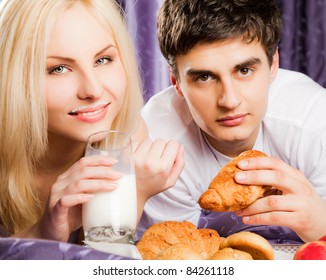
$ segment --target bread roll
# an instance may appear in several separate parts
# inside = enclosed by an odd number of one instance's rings
[[[231,248],[246,252],[250,254],[254,260],[274,260],[274,252],[272,247],[270,243],[263,237],[255,233],[251,232],[246,232],[242,231],[244,232],[239,232],[231,235],[221,241],[219,248],[221,250],[224,248]]]
[[[209,259],[214,260],[253,260],[252,256],[249,253],[235,249],[227,247],[224,248],[219,250]]]
[[[247,207],[258,199],[262,197],[267,193],[272,194],[278,193],[279,191],[271,188],[271,186],[249,185],[242,185],[235,182],[234,175],[241,170],[237,167],[237,163],[241,160],[253,157],[264,157],[268,155],[256,150],[249,150],[242,153],[224,166],[212,181],[208,187],[207,191],[204,192],[199,199],[199,205],[204,209],[217,212],[234,211],[240,210]]]
[[[220,241],[221,239],[219,235],[215,230],[209,229],[199,229],[193,224],[187,221],[180,222],[176,221],[165,221],[167,222],[158,223],[153,225],[147,229],[137,244],[137,248],[143,259],[148,260],[157,259],[159,255],[162,258],[166,258],[173,259],[174,256],[177,260],[180,256],[176,249],[172,249],[163,254],[163,251],[175,245],[187,247],[198,254],[204,259],[208,259],[218,250]],[[191,256],[195,257],[194,252]]]

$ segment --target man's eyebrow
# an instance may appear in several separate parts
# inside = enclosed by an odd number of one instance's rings
[[[75,60],[69,57],[59,56],[53,55],[51,55],[46,58],[48,59],[58,59],[67,61],[72,62],[76,61]],[[95,54],[95,58],[96,57],[107,50],[111,48],[117,48],[112,44],[110,44],[108,45]]]
[[[215,76],[214,72],[210,71],[211,70],[195,69],[191,68],[187,70],[186,73],[187,76],[195,77],[196,76],[206,75]]]
[[[190,68],[186,71],[186,75],[190,77],[195,77],[203,75],[208,75],[212,77],[215,77],[216,75],[217,74],[210,70],[200,69]],[[256,58],[254,57],[235,65],[234,68],[234,69],[238,70],[240,69],[247,68],[251,67],[255,65],[261,65],[262,63],[260,58]]]
[[[235,66],[234,68],[237,69],[241,69],[251,67],[255,65],[261,65],[262,63],[261,59],[257,58],[253,57],[255,58],[251,58],[243,62],[236,65]]]

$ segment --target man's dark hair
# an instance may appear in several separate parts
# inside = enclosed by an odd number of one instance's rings
[[[159,12],[157,21],[159,45],[162,53],[168,62],[173,73],[177,75],[175,60],[177,56],[186,54],[196,45],[202,43],[207,43],[229,39],[241,38],[244,42],[249,43],[254,40],[258,40],[264,48],[270,65],[274,54],[277,49],[280,38],[281,30],[281,18],[280,13],[273,0],[165,0]]]

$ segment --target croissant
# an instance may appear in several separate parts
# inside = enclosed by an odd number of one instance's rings
[[[198,202],[202,209],[218,212],[237,211],[247,207],[258,199],[268,194],[279,194],[280,190],[273,189],[269,186],[253,185],[242,185],[235,182],[234,177],[235,173],[241,170],[237,167],[237,163],[241,160],[253,157],[265,157],[267,155],[260,151],[254,150],[249,150],[242,153],[237,157],[233,159],[223,167],[217,175],[212,181],[205,192],[200,197]]]

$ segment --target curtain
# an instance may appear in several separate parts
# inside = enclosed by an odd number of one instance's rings
[[[161,54],[156,35],[156,20],[157,12],[163,0],[120,0],[125,10],[129,30],[134,42],[136,49],[144,86],[144,99],[146,101],[153,95],[170,85],[169,80],[169,75],[167,65],[164,58]]]
[[[326,0],[275,0],[281,10],[283,21],[282,37],[279,48],[280,50],[280,63],[281,67],[302,72],[306,74],[323,86],[326,87],[326,6]]]

